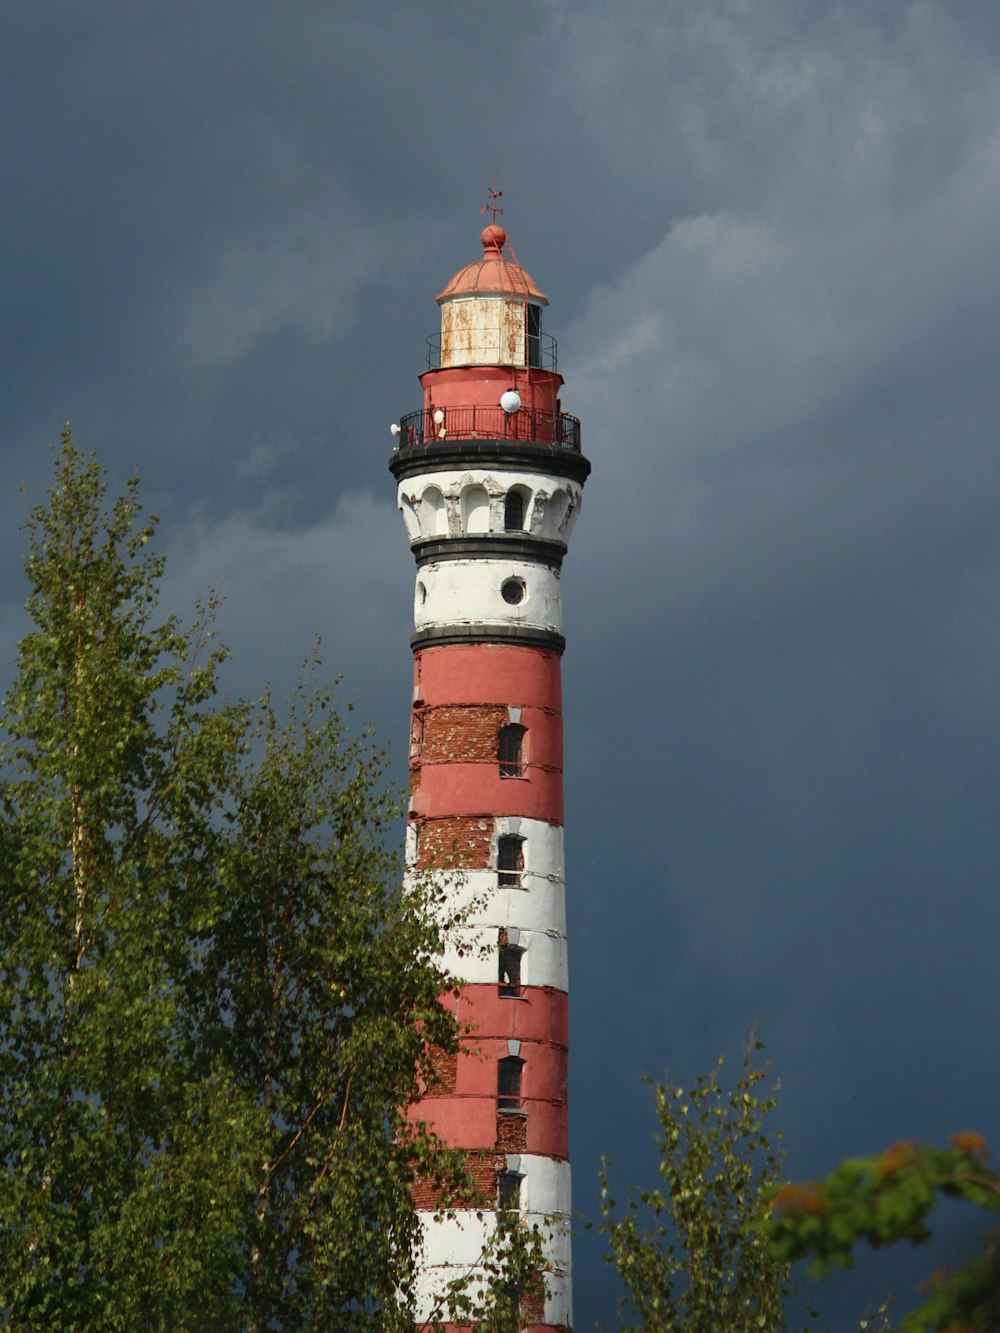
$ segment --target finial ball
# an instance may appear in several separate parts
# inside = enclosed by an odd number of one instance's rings
[[[507,239],[507,234],[504,228],[493,222],[485,228],[480,236],[485,251],[501,251]]]

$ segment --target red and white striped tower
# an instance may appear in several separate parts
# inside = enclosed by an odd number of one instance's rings
[[[545,1303],[525,1294],[520,1306],[525,1328],[566,1331],[572,1324],[569,1233],[570,1191],[567,1132],[567,966],[563,853],[560,572],[590,466],[580,451],[579,421],[562,412],[554,340],[541,333],[546,297],[516,260],[497,218],[493,194],[493,221],[482,233],[483,256],[459,271],[440,294],[441,327],[422,377],[424,408],[402,419],[390,467],[417,565],[411,746],[411,805],[407,856],[411,868],[461,867],[462,875],[442,874],[457,904],[474,906],[445,963],[461,983],[456,1016],[474,1032],[414,1113],[450,1144],[475,1154],[482,1190],[500,1206],[518,1209],[529,1224],[562,1217],[550,1239]],[[418,1204],[426,1210],[421,1319],[429,1317],[435,1292],[474,1266],[494,1226],[489,1214],[472,1208],[451,1219],[434,1219],[434,1198],[418,1189]]]

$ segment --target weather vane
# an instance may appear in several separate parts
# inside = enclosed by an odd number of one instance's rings
[[[492,186],[488,187],[488,202],[480,210],[481,214],[492,213],[492,224],[496,225],[497,214],[503,214],[503,208],[498,206],[498,201],[502,196],[503,192],[496,189],[497,179],[497,171],[494,167]]]

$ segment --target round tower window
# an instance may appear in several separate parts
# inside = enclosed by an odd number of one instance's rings
[[[517,605],[524,599],[526,590],[524,582],[519,579],[513,578],[505,581],[501,587],[501,594],[505,602],[512,605]]]

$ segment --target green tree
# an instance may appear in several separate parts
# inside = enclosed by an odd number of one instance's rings
[[[135,482],[109,506],[102,469],[77,451],[66,428],[49,497],[30,517],[26,562],[32,630],[19,645],[19,670],[6,704],[0,850],[0,1322],[17,1329],[387,1329],[412,1327],[413,1256],[419,1225],[408,1187],[416,1169],[461,1192],[462,1162],[407,1122],[404,1110],[429,1070],[428,1042],[453,1049],[457,1033],[438,999],[450,984],[436,963],[446,924],[428,886],[401,887],[397,805],[383,790],[383,761],[368,735],[355,736],[337,714],[329,689],[305,686],[282,722],[270,701],[221,703],[216,686],[224,652],[213,642],[211,603],[189,631],[157,610],[163,558],[150,552],[154,523],[142,521]]]
[[[621,1210],[611,1194],[606,1162],[601,1174],[602,1230],[610,1247],[605,1259],[619,1271],[625,1291],[619,1306],[626,1317],[638,1316],[640,1322],[623,1326],[655,1333],[716,1333],[723,1328],[729,1333],[776,1333],[787,1328],[783,1311],[789,1284],[789,1264],[770,1255],[767,1240],[768,1200],[781,1171],[781,1159],[765,1133],[765,1120],[777,1103],[768,1071],[755,1066],[754,1056],[763,1047],[752,1033],[741,1075],[727,1092],[720,1079],[722,1064],[687,1091],[668,1080],[653,1086],[658,1123],[659,1183],[654,1189],[632,1191]]]
[[[932,1237],[927,1220],[939,1196],[961,1199],[992,1213],[1000,1212],[1000,1176],[988,1166],[985,1140],[973,1131],[953,1135],[948,1147],[925,1146],[910,1142],[897,1143],[875,1157],[845,1160],[822,1181],[784,1185],[772,1199],[772,1253],[784,1263],[812,1255],[810,1273],[818,1278],[851,1265],[854,1247],[859,1241],[879,1246],[905,1240],[918,1245]],[[924,1285],[925,1300],[901,1320],[900,1333],[984,1333],[1000,1328],[1000,1245],[995,1234],[987,1237],[985,1247],[954,1272],[936,1272]]]
[[[611,1195],[607,1162],[602,1169],[602,1230],[610,1248],[604,1259],[618,1270],[625,1290],[618,1307],[623,1315],[640,1321],[622,1326],[653,1333],[789,1333],[785,1309],[790,1290],[791,1256],[770,1247],[771,1203],[782,1175],[784,1158],[778,1133],[769,1134],[764,1125],[777,1106],[777,1087],[769,1071],[754,1062],[763,1045],[752,1031],[736,1085],[726,1089],[721,1078],[723,1062],[686,1091],[668,1079],[653,1086],[658,1123],[659,1184],[653,1189],[631,1191],[622,1210]],[[890,1333],[886,1305],[859,1320],[858,1333]]]

